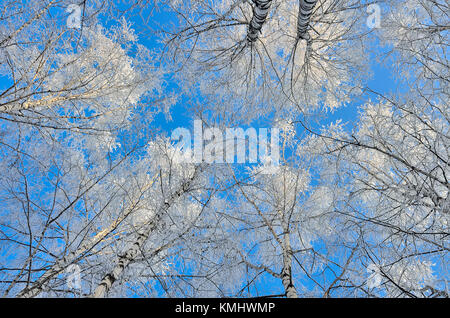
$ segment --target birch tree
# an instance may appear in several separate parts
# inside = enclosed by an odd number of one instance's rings
[[[353,290],[356,295],[391,297],[448,297],[448,268],[448,208],[446,204],[448,195],[448,112],[448,64],[444,53],[447,49],[446,30],[447,4],[440,2],[402,1],[390,7],[383,21],[383,26],[378,34],[392,46],[389,52],[395,67],[393,74],[398,76],[398,83],[404,85],[405,92],[384,95],[369,89],[376,96],[377,102],[370,102],[362,107],[360,119],[351,134],[340,125],[332,126],[328,133],[320,132],[317,138],[323,146],[308,148],[312,152],[322,148],[325,161],[320,162],[323,166],[344,165],[344,169],[336,175],[347,181],[350,188],[346,206],[336,211],[347,216],[354,225],[354,230],[362,234],[361,250],[357,250],[353,269],[359,273],[340,278],[348,290]],[[364,270],[368,278],[364,281]]]
[[[353,93],[358,93],[358,82],[365,77],[366,64],[363,40],[367,30],[361,26],[365,22],[360,13],[366,6],[356,1],[322,1],[314,6],[308,1],[307,10],[301,11],[299,1],[219,1],[212,5],[208,2],[200,1],[181,2],[173,1],[172,8],[179,16],[178,28],[164,30],[167,50],[166,56],[168,65],[174,65],[180,75],[179,80],[186,92],[195,91],[207,100],[220,100],[224,103],[214,103],[211,107],[218,113],[231,112],[237,120],[252,121],[251,114],[263,115],[276,111],[292,118],[309,118],[316,111],[332,110],[346,104]],[[226,111],[219,105],[227,105]],[[300,2],[304,7],[306,2]]]
[[[84,1],[79,4],[79,25],[67,26],[66,1],[26,1],[4,1],[0,6],[0,203],[0,291],[4,297],[296,297],[448,297],[449,139],[448,76],[448,4],[444,1],[402,0],[384,5],[380,29],[368,30],[364,13],[370,1],[301,0],[297,1],[194,0],[190,1],[139,1],[129,4]],[[189,155],[157,132],[157,114],[169,117],[173,106],[190,110],[189,119],[201,118],[205,126],[224,128],[265,121],[282,130],[282,160],[277,166],[264,159],[256,164],[235,165],[189,161]],[[387,62],[398,90],[387,93],[368,87],[371,59]],[[160,33],[153,32],[159,22],[148,18],[135,32],[130,23],[136,13],[154,13],[159,9],[177,19],[175,27],[160,23]],[[340,120],[317,126],[328,114],[350,103],[358,115],[350,125]],[[162,47],[145,48],[141,36],[161,39]],[[180,92],[172,95],[171,86]],[[179,96],[185,105],[176,104]]]
[[[167,104],[163,105],[169,98],[158,96],[162,88],[162,73],[153,65],[151,53],[137,42],[137,37],[124,19],[108,30],[100,26],[97,17],[98,3],[84,4],[81,29],[71,29],[66,23],[64,1],[35,1],[24,3],[11,1],[2,3],[1,20],[0,71],[4,78],[0,100],[1,132],[0,136],[2,180],[0,195],[5,206],[2,224],[2,241],[8,242],[1,247],[5,253],[2,259],[2,296],[15,295],[33,297],[43,292],[48,295],[57,291],[57,286],[66,286],[61,276],[69,266],[86,259],[92,250],[111,235],[136,207],[139,198],[131,194],[130,207],[124,207],[121,202],[126,196],[121,187],[127,187],[126,182],[114,183],[113,172],[119,169],[140,146],[136,140],[142,128]],[[125,137],[127,129],[129,133],[138,131],[133,140]],[[113,213],[109,210],[114,202],[117,210]],[[131,119],[140,121],[139,129]]]
[[[406,297],[448,297],[447,280],[448,274],[446,266],[448,255],[448,121],[441,115],[448,112],[447,107],[440,104],[428,105],[426,99],[417,98],[413,101],[409,100],[406,103],[387,101],[367,105],[361,117],[360,127],[352,134],[353,144],[326,142],[323,146],[331,165],[339,161],[347,161],[348,170],[340,173],[342,179],[348,180],[349,191],[348,202],[336,212],[348,217],[355,230],[362,234],[361,247],[357,254],[361,254],[359,275],[349,279],[366,295],[373,296]],[[363,271],[368,271],[369,278],[364,281]],[[340,138],[345,136],[345,132],[339,131]]]
[[[146,157],[137,164],[133,160],[124,164],[107,178],[96,184],[94,188],[84,195],[83,200],[85,208],[84,215],[78,216],[75,207],[71,217],[66,213],[60,218],[61,230],[55,229],[56,233],[66,231],[64,240],[57,237],[46,238],[44,242],[48,249],[38,252],[41,256],[49,254],[37,262],[41,267],[36,264],[27,284],[20,279],[15,284],[26,287],[17,294],[21,297],[50,296],[83,296],[104,297],[108,295],[126,295],[134,289],[158,285],[152,288],[151,294],[176,295],[176,290],[164,290],[167,283],[181,284],[184,277],[177,274],[179,268],[172,265],[171,260],[182,250],[189,250],[188,244],[180,245],[188,238],[207,207],[211,195],[203,192],[202,168],[179,163],[181,154],[162,141],[149,143]],[[67,271],[73,263],[81,269],[80,286],[71,290],[67,284]],[[52,232],[49,225],[46,234]],[[69,218],[65,223],[61,220],[65,218]],[[24,270],[20,277],[28,273]],[[142,287],[136,282],[142,281]]]
[[[251,168],[244,174],[238,169],[224,169],[225,177],[229,180],[222,195],[226,198],[226,205],[217,209],[223,220],[221,228],[225,229],[227,243],[222,243],[230,251],[223,260],[234,274],[232,280],[240,283],[230,287],[230,295],[241,297],[271,296],[292,298],[309,296],[320,297],[326,294],[333,281],[327,271],[335,271],[345,273],[349,266],[350,255],[357,245],[346,229],[346,225],[340,225],[340,215],[334,212],[339,203],[338,197],[343,197],[346,192],[332,181],[334,173],[330,171],[322,171],[320,184],[313,184],[317,171],[313,170],[313,157],[303,153],[302,145],[294,143],[295,131],[292,124],[281,122],[282,136],[282,151],[284,155],[279,166],[275,166],[268,162],[262,163]],[[292,152],[298,153],[302,156],[297,160],[288,155]],[[263,296],[258,291],[262,280],[265,282]]]

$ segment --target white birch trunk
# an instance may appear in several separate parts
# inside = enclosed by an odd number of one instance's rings
[[[281,274],[282,283],[284,287],[286,296],[288,298],[298,298],[298,294],[296,289],[293,283],[292,276],[292,249],[290,243],[289,234],[286,233],[284,237],[283,256],[283,268]]]
[[[87,252],[91,250],[117,228],[123,220],[125,220],[133,211],[138,202],[133,202],[125,213],[111,224],[111,225],[95,235],[94,237],[89,240],[84,242],[77,250],[71,252],[61,259],[57,260],[55,264],[48,270],[35,282],[31,286],[20,291],[17,297],[24,298],[31,298],[37,296],[43,289],[45,285],[49,280],[62,272],[70,265],[74,263]],[[145,186],[141,191],[145,191],[153,185],[155,178]]]
[[[45,285],[49,280],[62,272],[70,265],[74,263],[84,254],[89,251],[93,248],[99,243],[121,223],[134,209],[130,209],[124,216],[115,221],[113,224],[106,229],[100,232],[94,237],[85,243],[80,246],[77,250],[71,252],[67,255],[61,259],[57,260],[55,264],[48,270],[35,282],[29,287],[22,290],[17,296],[21,298],[31,298],[37,296],[43,289]]]
[[[173,199],[169,202],[165,202],[143,233],[140,233],[130,248],[124,254],[119,256],[117,265],[112,269],[112,271],[105,275],[101,282],[100,282],[91,296],[95,298],[104,298],[108,292],[111,288],[114,282],[119,279],[121,275],[131,262],[135,259],[143,245],[154,230],[159,222],[162,216],[169,208],[173,202]]]

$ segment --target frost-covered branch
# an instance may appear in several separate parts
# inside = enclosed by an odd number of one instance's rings
[[[247,36],[247,42],[251,43],[255,42],[258,38],[260,32],[266,20],[272,1],[273,0],[254,0],[253,15],[249,25]]]
[[[95,298],[104,298],[114,283],[116,281],[121,277],[123,272],[136,258],[149,237],[160,224],[161,220],[175,202],[178,199],[187,193],[192,190],[191,185],[202,168],[198,165],[193,175],[187,180],[180,185],[179,189],[172,194],[169,198],[165,199],[155,214],[147,224],[143,225],[143,229],[138,231],[137,237],[132,244],[130,248],[128,248],[124,254],[118,256],[117,263],[111,271],[107,274],[104,277],[95,289],[92,295]]]
[[[299,8],[297,24],[297,37],[303,39],[309,39],[307,32],[313,10],[317,2],[317,0],[299,0],[300,4],[299,3]]]

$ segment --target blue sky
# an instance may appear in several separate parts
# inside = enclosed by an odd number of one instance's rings
[[[174,129],[178,127],[185,127],[192,130],[192,123],[193,119],[188,106],[187,99],[181,98],[176,105],[173,106],[170,113],[171,121],[163,114],[159,114],[153,124],[155,126],[159,128],[169,136]],[[382,94],[388,94],[398,89],[398,83],[393,77],[392,71],[389,66],[388,62],[381,64],[374,58],[368,60],[368,67],[373,71],[373,77],[368,81],[367,86],[371,89]],[[364,94],[363,98],[354,101],[345,107],[337,110],[327,118],[326,122],[321,122],[321,124],[326,124],[334,121],[340,119],[345,122],[355,123],[358,117],[358,107],[365,101],[371,99],[376,101],[376,96],[372,94]],[[274,279],[269,274],[263,274],[253,288],[253,292],[257,289],[259,295],[276,294],[281,294],[283,289],[280,280]],[[140,19],[130,20],[138,35],[140,43],[151,49],[159,49],[161,46],[157,41],[156,33],[153,33],[143,25]],[[175,22],[174,17],[165,13],[160,13],[152,17],[152,25],[159,23],[163,24]],[[0,78],[0,87],[6,87],[11,82],[4,78]],[[168,80],[169,88],[176,90],[177,84],[169,81]],[[304,285],[313,284],[309,281],[304,281]],[[380,45],[380,52],[374,52],[379,54],[384,48]],[[320,244],[317,244],[316,248],[320,248]],[[242,165],[242,169],[247,168]],[[147,14],[143,11],[143,15]],[[273,286],[277,286],[276,290]]]

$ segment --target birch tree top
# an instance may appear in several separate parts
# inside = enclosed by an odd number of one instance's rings
[[[130,1],[4,0],[0,5],[0,293],[6,297],[448,297],[450,182],[450,135],[448,37],[450,11],[446,0],[399,0],[395,1],[333,0],[202,0]],[[250,159],[253,143],[269,131],[260,128],[271,128],[267,149],[280,151],[277,163],[266,153],[254,162],[193,160],[198,149],[210,155],[244,149],[243,159]],[[173,137],[173,132],[190,132],[199,122],[201,133]],[[229,136],[221,132],[232,128],[232,148],[226,148]],[[185,147],[193,136],[194,152]]]

